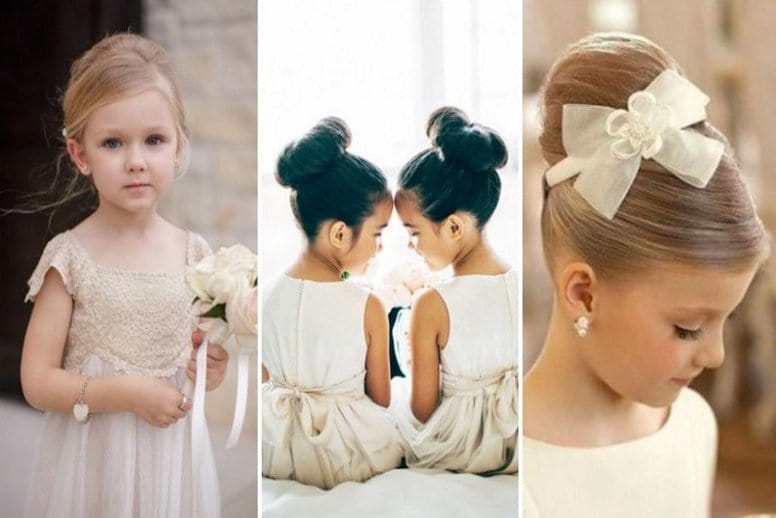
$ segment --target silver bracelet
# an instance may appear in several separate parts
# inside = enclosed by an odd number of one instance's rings
[[[73,408],[73,415],[78,422],[84,424],[89,421],[90,416],[91,416],[88,405],[86,404],[85,395],[86,388],[93,379],[87,375],[81,385],[79,398]]]

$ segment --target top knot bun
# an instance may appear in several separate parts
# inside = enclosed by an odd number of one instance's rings
[[[282,185],[296,190],[301,186],[319,177],[328,171],[334,162],[345,154],[351,142],[351,133],[346,123],[337,117],[328,117],[323,119],[317,124],[304,136],[286,146],[278,161],[276,172],[276,179]]]
[[[505,144],[499,135],[490,128],[470,122],[466,114],[458,108],[452,107],[443,107],[434,111],[429,117],[426,132],[433,146],[441,151],[443,160],[452,164],[456,164],[465,169],[477,173],[487,171],[503,167],[507,160],[507,152]]]

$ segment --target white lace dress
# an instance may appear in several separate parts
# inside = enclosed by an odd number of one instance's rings
[[[37,448],[25,515],[30,518],[135,517],[218,517],[220,508],[217,475],[210,444],[206,441],[201,468],[194,474],[191,469],[190,416],[166,428],[154,427],[130,412],[97,413],[85,424],[78,423],[71,413],[46,412]],[[168,380],[173,386],[182,387],[185,379],[185,367],[191,351],[190,336],[195,324],[191,311],[192,296],[188,290],[183,272],[135,272],[104,267],[93,262],[71,232],[67,231],[49,241],[29,283],[28,300],[34,300],[49,269],[56,268],[73,300],[73,311],[63,359],[64,369],[96,378],[124,374],[152,376]],[[188,233],[188,263],[193,264],[209,252],[209,246],[199,235]]]
[[[479,474],[512,473],[517,472],[518,384],[518,273],[513,269],[501,275],[469,275],[454,277],[433,287],[444,301],[449,317],[449,335],[447,343],[440,353],[440,401],[434,412],[424,425],[415,418],[409,407],[410,378],[393,378],[391,408],[405,442],[407,465],[412,468],[434,468]]]
[[[314,282],[282,276],[267,293],[263,305],[262,334],[262,360],[271,375],[270,381],[262,385],[262,474],[272,479],[290,479],[327,489],[346,481],[362,481],[399,465],[402,455],[398,432],[387,410],[373,402],[365,393],[364,382],[367,347],[364,334],[364,314],[368,293],[359,287],[345,282]]]

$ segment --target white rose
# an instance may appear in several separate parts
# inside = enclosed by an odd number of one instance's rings
[[[214,303],[225,303],[233,296],[240,282],[239,279],[229,272],[217,271],[207,280],[206,291]]]
[[[201,316],[208,312],[217,305],[213,302],[200,298],[192,304],[192,310],[194,314]]]
[[[220,318],[205,318],[200,320],[198,327],[206,332],[206,336],[209,342],[219,344],[224,344],[232,334],[229,324]]]
[[[258,305],[257,288],[251,287],[245,279],[239,286],[234,295],[229,301],[226,306],[226,318],[241,350],[249,352],[255,352],[257,347],[258,317]]]
[[[225,248],[220,248],[216,254],[216,269],[221,270],[226,270],[236,275],[244,276],[252,282],[251,276],[254,275],[257,268],[257,257],[245,246],[240,244]]]
[[[208,302],[212,302],[211,298],[207,291],[207,286],[210,278],[215,271],[215,256],[209,255],[201,260],[195,265],[187,268],[185,276],[188,284],[198,298]]]

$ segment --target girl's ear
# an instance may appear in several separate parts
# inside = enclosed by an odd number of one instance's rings
[[[336,221],[329,227],[329,240],[331,245],[335,248],[341,250],[349,250],[353,235],[352,230],[342,221]]]
[[[570,320],[575,320],[581,316],[591,317],[597,307],[599,292],[599,282],[592,267],[585,262],[577,261],[568,264],[560,274],[558,285],[560,302]]]
[[[466,223],[463,216],[458,213],[453,213],[444,221],[444,228],[448,237],[455,242],[463,237]]]
[[[74,139],[68,138],[66,142],[67,151],[72,161],[83,175],[89,176],[91,172],[87,163],[86,160],[84,147]]]

